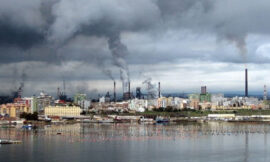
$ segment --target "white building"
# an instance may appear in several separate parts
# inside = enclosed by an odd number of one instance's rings
[[[99,103],[105,103],[105,97],[103,96],[99,98]]]
[[[88,111],[90,106],[91,106],[91,101],[89,100],[81,100],[77,102],[79,103],[78,104],[83,111]]]
[[[224,98],[224,94],[212,94],[211,97],[211,101],[212,105],[217,106],[223,106],[224,104],[225,101],[226,103],[227,99],[228,98]]]
[[[147,100],[142,99],[138,99],[136,98],[129,101],[129,109],[132,110],[136,111],[141,112],[144,110],[145,110],[147,102]]]
[[[30,106],[30,113],[38,112],[37,111],[37,105],[36,98],[34,97],[25,97],[21,99],[26,102],[24,103]]]
[[[244,104],[248,106],[254,105],[258,105],[263,103],[262,102],[261,100],[260,102],[258,98],[250,97],[249,98],[245,98],[245,103]]]
[[[48,95],[49,94],[47,94],[43,92],[41,92],[39,96],[37,98],[37,112],[43,112],[45,107],[47,107],[51,105],[52,105],[53,101],[53,97]]]

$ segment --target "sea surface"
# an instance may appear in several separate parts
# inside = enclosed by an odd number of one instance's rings
[[[19,125],[17,128],[0,128],[0,138],[22,140],[23,144],[0,145],[0,162],[177,162],[181,161],[186,162],[270,162],[270,125],[265,123],[240,123],[218,122],[210,122],[206,123],[186,123],[161,125],[145,124],[123,124],[95,124],[91,123],[87,124],[52,125],[40,126],[34,130],[21,129]]]

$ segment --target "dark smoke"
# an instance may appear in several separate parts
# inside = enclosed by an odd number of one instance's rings
[[[243,59],[243,63],[246,64],[247,60],[247,55],[246,40],[246,36],[242,36],[232,35],[228,34],[226,37],[226,38],[228,41],[234,43],[232,44],[236,44],[235,45],[239,51],[240,54]]]
[[[21,78],[19,90],[21,90],[23,92],[25,84],[26,78],[27,80],[27,75],[24,70],[23,70],[22,74],[20,78]]]
[[[120,39],[120,34],[118,33],[116,33],[109,37],[108,42],[109,48],[112,54],[113,58],[113,64],[118,67],[120,68],[120,79],[122,80],[123,88],[123,92],[127,92],[128,90],[127,86],[129,81],[129,72],[127,64],[125,58],[128,54],[128,51],[126,46],[122,43]]]
[[[49,63],[74,61],[74,58],[79,57],[76,61],[89,62],[94,56],[98,59],[104,60],[103,56],[98,58],[99,52],[88,50],[95,54],[81,57],[79,48],[71,52],[73,56],[67,56],[59,54],[57,47],[64,45],[78,36],[106,38],[110,50],[113,57],[113,65],[117,66],[120,70],[120,77],[125,88],[129,80],[129,71],[126,59],[128,52],[127,48],[121,41],[121,35],[125,32],[153,36],[157,33],[161,35],[167,32],[177,33],[177,31],[190,31],[194,34],[205,34],[216,37],[222,40],[229,41],[237,47],[243,57],[244,62],[247,62],[247,54],[246,39],[250,34],[269,35],[270,22],[264,19],[270,16],[270,3],[266,0],[257,1],[251,0],[231,0],[227,1],[205,0],[136,0],[136,2],[131,0],[118,0],[116,1],[104,0],[97,1],[89,0],[76,1],[72,0],[29,0],[25,1],[17,0],[2,0],[0,7],[0,48],[2,52],[0,59],[1,64],[26,62],[28,61]],[[24,87],[24,82],[19,81],[18,72],[11,90],[16,91],[18,87]],[[110,79],[114,80],[113,73],[110,68],[105,68],[101,67],[101,69]],[[57,44],[55,48],[51,48],[50,44]],[[158,56],[156,60],[161,62]],[[150,63],[155,62],[150,59]]]

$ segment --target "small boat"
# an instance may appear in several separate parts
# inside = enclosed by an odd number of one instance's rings
[[[80,120],[80,122],[85,123],[97,123],[97,121],[96,120],[88,119],[82,119],[84,120]]]
[[[168,123],[169,121],[170,120],[162,117],[157,117],[156,119],[156,123]]]
[[[1,129],[2,128],[15,128],[15,126],[13,125],[2,125]]]
[[[130,123],[132,121],[129,119],[119,119],[118,118],[114,119],[114,122],[117,123]]]
[[[51,122],[52,120],[52,119],[46,116],[45,117],[44,121],[47,122]]]
[[[0,140],[0,144],[15,144],[22,143],[22,141],[9,140],[1,139]]]
[[[11,144],[13,143],[9,140],[0,140],[0,144]]]
[[[96,121],[99,123],[114,123],[114,120],[112,119],[101,119]]]
[[[40,121],[51,122],[53,120],[47,116],[40,116],[39,119]]]
[[[35,126],[33,126],[30,124],[26,125],[23,125],[22,128],[25,129],[33,129],[37,127]]]
[[[14,120],[16,121],[11,121],[12,124],[22,124],[26,121],[24,120]]]
[[[151,118],[147,118],[141,117],[143,118],[140,118],[139,122],[142,123],[155,123],[155,120]]]

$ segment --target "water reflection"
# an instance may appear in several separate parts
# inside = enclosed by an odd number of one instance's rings
[[[61,140],[76,142],[94,142],[115,141],[119,140],[124,141],[130,141],[134,140],[138,141],[151,140],[179,140],[189,138],[189,139],[206,138],[213,136],[245,136],[245,144],[247,155],[248,153],[248,138],[249,134],[264,134],[264,141],[265,148],[267,145],[267,135],[270,130],[270,126],[263,124],[245,124],[225,123],[211,122],[213,123],[197,124],[181,124],[159,125],[151,125],[129,124],[84,124],[76,123],[78,124],[60,125],[49,125],[39,126],[38,129],[32,130],[26,130],[19,128],[21,127],[7,129],[1,128],[0,134],[1,138],[15,139],[20,140],[28,140],[33,141],[33,138],[43,137],[44,138],[50,138],[59,136],[62,137]]]
[[[154,162],[165,161],[186,161],[215,162],[218,161],[269,161],[269,144],[267,140],[269,134],[270,128],[269,124],[245,123],[210,122],[208,123],[188,123],[163,125],[137,124],[84,124],[54,125],[43,125],[34,130],[29,130],[21,129],[21,125],[16,128],[0,128],[0,137],[24,141],[19,145],[1,146],[0,151],[0,161],[8,159],[12,161],[40,161],[40,159],[46,159],[48,154],[52,159],[56,158],[62,161],[87,161],[90,156],[93,161],[156,161]],[[11,156],[20,153],[20,156]],[[73,159],[68,155],[71,154]],[[19,158],[14,160],[13,158]]]
[[[244,158],[244,162],[247,162],[248,161],[249,151],[248,153],[249,148],[248,150],[249,145],[248,140],[248,133],[245,133],[245,147]]]

